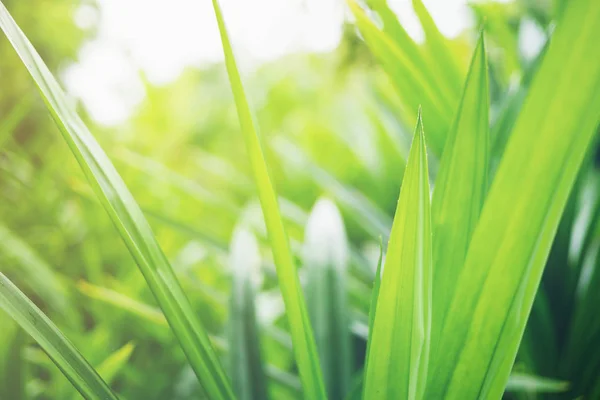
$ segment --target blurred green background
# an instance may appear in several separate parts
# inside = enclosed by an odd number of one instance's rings
[[[4,36],[0,40],[0,269],[41,307],[94,366],[105,365],[112,355],[112,386],[126,399],[185,399],[198,397],[197,383],[180,348],[166,326],[138,269],[55,127],[32,82]],[[282,307],[247,158],[224,66],[218,62],[186,67],[171,82],[156,84],[140,68],[133,77],[141,83],[142,95],[119,122],[107,124],[91,117],[81,99],[74,98],[80,113],[117,168],[146,215],[202,321],[218,341],[225,337],[230,289],[229,244],[236,223],[252,227],[262,244],[263,266],[257,303],[259,324],[266,332],[262,342],[267,363],[290,374],[273,380],[270,390],[275,398],[299,397]],[[311,53],[299,51],[252,64],[245,72],[249,94],[264,140],[263,144],[293,247],[302,245],[307,216],[319,196],[331,198],[342,211],[353,258],[348,283],[357,371],[362,362],[370,288],[379,250],[379,236],[387,236],[393,215],[415,119],[405,105],[418,95],[398,92],[358,35],[349,13],[345,13],[340,42],[330,51]],[[598,295],[586,289],[597,280],[598,173],[591,153],[584,167],[557,236],[544,281],[515,370],[573,382],[571,395],[585,395],[597,386],[600,353],[586,354],[584,349],[599,346],[600,320],[581,304],[594,304]],[[479,28],[485,21],[490,67],[492,147],[501,149],[528,84],[528,73],[560,13],[562,2],[524,0],[511,2],[478,2],[465,9],[471,25],[447,42],[457,62],[456,70],[464,77]],[[91,1],[3,0],[5,4],[52,71],[79,97],[84,89],[66,81],[90,40],[94,40],[104,10]],[[35,344],[25,337],[4,314],[0,314],[0,383],[10,385],[14,376],[24,376],[27,399],[77,398],[73,388]],[[564,268],[587,270],[581,281],[564,283]],[[182,37],[179,46],[200,47],[202,37]],[[513,398],[536,398],[536,394],[524,391],[506,395]],[[15,374],[15,360],[21,358],[24,374]],[[102,71],[102,58],[97,59],[96,71]],[[81,24],[82,13],[94,17]],[[435,176],[436,156],[429,161]],[[429,114],[424,109],[425,133]],[[145,18],[142,8],[136,18]]]

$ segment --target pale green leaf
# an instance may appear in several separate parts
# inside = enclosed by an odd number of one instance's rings
[[[568,382],[542,377],[519,373],[512,373],[506,386],[506,391],[518,392],[522,391],[540,393],[558,393],[567,391],[569,384]]]
[[[264,157],[257,128],[253,119],[236,63],[221,10],[217,0],[212,1],[218,24],[225,57],[225,62],[235,102],[240,124],[253,172],[273,253],[281,290],[286,309],[293,343],[294,351],[305,396],[312,399],[320,399],[325,398],[325,389],[319,363],[318,355],[296,267],[291,253],[288,239],[283,225],[275,192],[273,188]]]
[[[106,382],[111,383],[115,377],[126,365],[135,347],[134,343],[130,342],[124,345],[111,354],[98,365],[97,370],[100,375],[104,378]]]
[[[6,227],[0,224],[0,255],[7,267],[3,270],[8,274],[9,272],[21,279],[26,287],[41,298],[55,311],[63,313],[67,313],[68,307],[68,298],[66,288],[49,265],[24,241],[13,232]]]
[[[440,340],[441,351],[437,353],[427,393],[427,398],[467,399],[484,398],[500,398],[505,388],[561,215],[587,149],[594,136],[600,116],[600,50],[597,40],[600,35],[600,2],[586,0],[576,0],[570,2],[552,37],[549,47],[524,103],[487,198],[468,251],[464,267],[459,277]]]
[[[447,136],[446,146],[441,160],[432,200],[433,258],[433,303],[432,344],[434,351],[448,307],[448,303],[452,298],[457,280],[463,265],[472,233],[478,221],[487,189],[489,157],[489,127],[488,114],[489,102],[486,55],[482,33],[475,50],[459,107],[452,127]]]
[[[370,344],[363,398],[368,399],[421,399],[425,388],[429,358],[429,348],[431,321],[431,278],[432,260],[430,214],[430,191],[428,177],[427,159],[422,121],[419,116],[403,180],[383,270]]]
[[[12,318],[36,341],[85,399],[117,400],[116,396],[93,368],[89,364],[78,351],[50,320],[40,311],[38,307],[25,296],[10,280],[0,273],[0,307]]]
[[[363,9],[353,0],[348,0],[349,6],[356,20],[356,24],[369,48],[382,65],[394,85],[401,100],[406,109],[405,124],[413,123],[412,117],[417,113],[417,108],[421,105],[426,114],[431,116],[428,120],[428,144],[436,155],[441,155],[444,147],[446,133],[451,123],[452,115],[458,99],[459,89],[455,95],[447,95],[445,91],[440,89],[435,80],[430,79],[431,75],[419,60],[410,57],[415,54],[411,45],[400,46],[387,34],[379,29],[368,17]]]
[[[85,125],[68,102],[61,88],[29,41],[14,21],[4,6],[0,2],[0,26],[6,35],[37,85],[51,115],[97,196],[123,239],[165,315],[173,332],[178,339],[191,365],[198,377],[206,393],[213,399],[227,399],[233,396],[229,382],[211,345],[209,339],[196,314],[183,291],[172,269],[142,212],[109,159]]]

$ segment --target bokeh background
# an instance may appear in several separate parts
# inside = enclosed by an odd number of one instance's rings
[[[224,65],[216,22],[209,0],[97,0],[2,0],[58,79],[143,209],[201,319],[218,341],[224,339],[230,289],[229,244],[235,225],[252,226],[262,246],[264,268],[256,274],[261,289],[257,299],[259,325],[265,327],[264,350],[269,364],[289,373],[270,389],[277,398],[299,397],[283,311],[248,162]],[[397,92],[358,34],[346,5],[340,0],[222,0],[223,9],[264,142],[264,147],[293,247],[302,245],[307,217],[318,197],[327,196],[341,209],[353,256],[348,284],[357,367],[363,354],[371,279],[379,251],[379,235],[385,236],[391,225],[415,118],[404,114]],[[127,399],[186,399],[198,396],[197,382],[173,336],[169,332],[137,267],[102,207],[96,201],[84,177],[39,98],[34,85],[4,35],[0,39],[0,258],[2,271],[43,308],[93,365],[100,365],[112,354],[129,356],[114,369],[113,386]],[[507,104],[527,83],[527,71],[542,50],[563,2],[546,0],[483,2],[433,0],[424,2],[457,59],[457,70],[464,75],[480,28],[485,23],[489,54],[492,133]],[[39,349],[25,338],[26,398],[45,399],[77,398],[73,388]],[[573,209],[573,215],[581,215],[580,232],[568,237],[570,262],[583,262],[582,245],[597,205],[597,179],[592,165],[581,190],[592,196]],[[420,44],[426,39],[409,0],[388,2],[414,41]],[[16,327],[1,313],[0,372],[5,378]],[[557,360],[536,364],[538,359],[522,356],[515,368],[555,376]],[[501,137],[493,144],[503,146]],[[425,131],[428,116],[424,109]]]

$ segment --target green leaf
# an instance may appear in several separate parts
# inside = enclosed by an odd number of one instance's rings
[[[31,106],[31,100],[30,96],[26,96],[19,101],[10,111],[7,115],[2,117],[2,121],[0,123],[0,150],[6,142],[14,132],[14,131],[25,117],[30,110]]]
[[[379,256],[374,279],[368,317],[368,334],[364,368],[362,376],[363,376],[360,380],[360,388],[362,388],[363,381],[367,379],[364,376],[368,368],[368,363],[371,345],[372,345],[372,334],[375,320],[377,304],[381,283],[381,277],[383,258],[383,242],[381,239]]]
[[[413,0],[413,7],[421,23],[426,38],[425,47],[429,56],[428,64],[435,66],[435,76],[443,77],[443,81],[450,86],[450,90],[455,93],[460,93],[463,78],[456,57],[452,52],[448,39],[440,32],[428,11],[421,0]]]
[[[431,278],[432,260],[430,214],[430,191],[428,177],[427,159],[422,121],[419,113],[418,120],[406,167],[383,270],[368,358],[368,363],[363,397],[367,399],[419,399],[423,396],[428,368],[431,319]]]
[[[487,190],[487,186],[489,158],[489,126],[488,115],[489,103],[487,69],[487,63],[483,33],[481,34],[472,59],[463,94],[453,125],[447,136],[446,146],[441,160],[433,194],[431,211],[433,235],[433,293],[432,354],[436,354],[436,345],[448,307],[449,302],[452,298],[457,280],[461,271],[473,231],[478,221]]]
[[[506,385],[561,215],[587,149],[594,136],[600,116],[600,65],[597,61],[600,51],[596,41],[600,34],[600,2],[586,0],[571,1],[558,25],[520,113],[491,187],[469,248],[463,269],[459,277],[440,340],[440,351],[436,355],[426,398],[500,398]]]
[[[13,399],[17,400],[25,398],[26,368],[26,362],[23,356],[23,352],[27,343],[27,337],[26,333],[11,321],[4,321],[4,315],[0,315],[0,323],[3,325],[0,334],[0,398]]]
[[[315,343],[296,267],[290,251],[288,239],[281,218],[276,195],[271,182],[261,146],[259,134],[253,120],[233,53],[220,7],[217,0],[212,0],[219,28],[225,57],[225,62],[247,151],[249,156],[259,196],[275,262],[281,290],[287,313],[296,359],[305,396],[311,399],[318,399],[325,398],[325,390]]]
[[[168,326],[167,320],[165,319],[164,315],[160,310],[146,304],[133,299],[118,292],[104,287],[94,285],[82,280],[77,283],[77,287],[80,292],[86,296],[93,299],[99,300],[105,303],[126,311],[143,319],[162,326]]]
[[[330,193],[342,208],[351,211],[351,216],[370,234],[374,237],[383,235],[388,236],[391,225],[391,218],[368,198],[358,191],[346,185],[314,162],[296,145],[289,140],[282,137],[276,137],[272,143],[275,151],[279,153],[280,157],[290,163],[295,163],[307,173],[323,191]]]
[[[124,241],[147,282],[202,385],[207,395],[214,399],[228,399],[233,397],[230,385],[205,331],[182,289],[173,271],[142,212],[109,159],[77,114],[72,109],[59,85],[31,44],[16,24],[4,6],[0,2],[0,26],[6,35],[36,83],[51,115],[93,189]]]
[[[428,59],[423,47],[418,45],[409,35],[408,33],[400,23],[395,13],[389,6],[386,0],[379,0],[368,3],[370,7],[377,12],[383,23],[383,31],[388,37],[392,39],[400,50],[406,54],[406,58],[414,63],[415,67],[424,73],[426,81],[425,83],[435,88],[440,96],[449,104],[455,104],[460,94],[460,86],[453,85],[445,78],[444,73],[435,73],[434,70],[443,64],[437,59],[433,62]],[[443,46],[445,52],[446,40],[439,45]],[[422,25],[426,27],[422,18]],[[432,29],[437,29],[434,24]],[[424,49],[430,50],[429,46]],[[428,38],[432,36],[428,34]]]
[[[346,277],[348,272],[349,252],[345,229],[341,214],[334,203],[325,197],[317,201],[312,210],[305,231],[305,238],[303,252],[304,269],[307,279],[305,289],[308,299],[308,309],[314,332],[321,365],[329,400],[344,399],[350,386],[352,369],[351,340],[349,329],[349,315]]]
[[[4,309],[40,346],[48,355],[85,399],[107,399],[117,400],[116,396],[102,379],[77,350],[49,319],[40,311],[38,307],[25,296],[10,280],[0,273],[0,308]]]
[[[446,133],[451,124],[452,117],[457,100],[459,90],[453,95],[444,90],[440,89],[444,85],[438,85],[436,80],[431,79],[432,75],[424,65],[431,62],[429,61],[410,58],[415,54],[409,41],[403,46],[399,46],[392,38],[378,28],[367,16],[362,8],[353,0],[348,0],[350,8],[356,19],[356,24],[369,48],[380,62],[393,83],[405,109],[405,124],[413,123],[412,119],[420,105],[430,117],[428,127],[428,144],[436,155],[441,155],[444,147]]]
[[[3,270],[9,271],[22,280],[24,285],[30,290],[38,295],[55,311],[62,313],[67,313],[69,308],[66,288],[58,278],[52,269],[28,244],[6,227],[0,224],[0,252],[7,267]]]
[[[103,376],[107,383],[111,383],[114,379],[118,372],[125,367],[132,353],[136,346],[131,342],[129,342],[111,354],[104,360],[98,365],[97,370],[100,375]]]
[[[267,387],[263,367],[259,333],[256,321],[254,277],[259,272],[261,264],[261,256],[256,238],[248,231],[238,226],[234,232],[231,245],[230,260],[230,265],[232,273],[232,293],[230,301],[229,334],[229,368],[236,395],[239,399],[254,400],[267,399]]]
[[[506,391],[516,392],[523,391],[539,393],[558,393],[568,391],[569,383],[565,381],[556,380],[548,378],[525,374],[517,373],[512,373],[506,386]]]

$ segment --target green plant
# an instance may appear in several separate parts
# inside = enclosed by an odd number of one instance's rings
[[[191,391],[181,397],[206,396],[212,399],[277,397],[395,399],[463,399],[543,396],[544,392],[592,398],[600,395],[600,351],[593,349],[600,339],[600,320],[592,314],[597,302],[600,199],[591,154],[600,117],[600,3],[590,0],[573,0],[558,13],[556,27],[541,57],[531,65],[521,91],[505,97],[505,106],[489,128],[490,81],[484,29],[480,34],[468,67],[464,71],[451,42],[440,33],[420,0],[413,1],[427,40],[421,47],[410,38],[383,0],[369,2],[370,10],[350,0],[348,4],[366,44],[380,62],[395,90],[380,86],[381,96],[405,125],[416,126],[404,164],[393,171],[395,183],[403,176],[393,222],[366,196],[354,193],[284,140],[274,148],[307,164],[313,176],[366,230],[389,237],[375,269],[349,242],[343,219],[332,200],[320,200],[309,216],[275,191],[268,156],[238,70],[219,2],[213,0],[230,84],[262,214],[257,224],[228,200],[210,199],[239,220],[230,249],[231,288],[227,342],[212,334],[201,324],[183,283],[191,283],[225,306],[219,289],[203,287],[195,276],[168,260],[145,217],[157,214],[140,207],[103,149],[70,106],[57,81],[0,2],[0,25],[34,80],[51,115],[93,190],[93,196],[81,189],[83,197],[99,201],[138,266],[159,308],[110,289],[79,281],[79,291],[149,323],[163,333],[170,328],[202,387],[202,393]],[[0,273],[0,306],[31,336],[86,399],[118,398],[109,383],[133,353],[130,342],[99,363],[87,361],[40,309],[4,275]],[[64,310],[70,302],[63,282],[17,235],[2,227],[3,258],[24,270],[12,276],[44,274],[46,278],[30,281],[31,289],[53,308]],[[253,278],[262,263],[264,275],[277,281],[286,319],[280,323],[265,322],[256,310],[261,293]],[[197,197],[206,195],[192,183],[126,152],[122,157],[139,167],[145,166]],[[353,368],[350,329],[367,342],[362,368]],[[568,258],[575,226],[585,226],[575,259]],[[305,243],[300,252],[288,232],[307,224]],[[269,239],[273,262],[262,262],[260,242]],[[227,245],[211,238],[207,240],[215,253],[227,253]],[[192,228],[159,215],[163,222],[183,231]],[[10,353],[13,374],[19,375],[19,354]],[[385,24],[380,28],[367,13],[374,10]],[[23,391],[18,383],[6,388],[7,396]],[[567,333],[561,332],[561,318],[573,321]],[[229,376],[219,359],[227,352]],[[279,355],[276,366],[270,363],[273,352]],[[97,267],[89,275],[102,275]],[[430,201],[430,177],[434,192]]]

